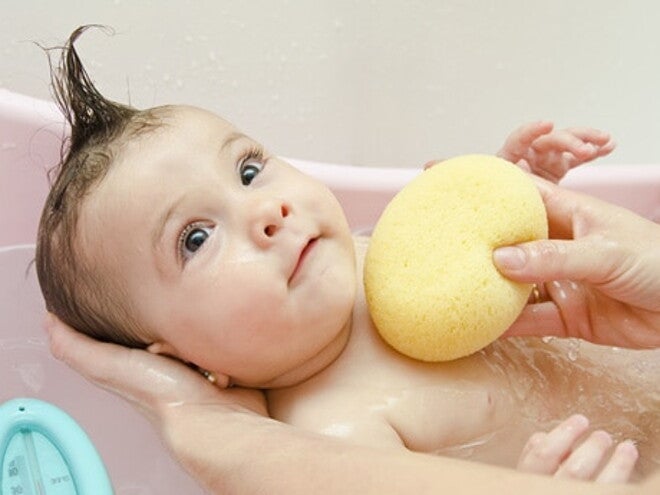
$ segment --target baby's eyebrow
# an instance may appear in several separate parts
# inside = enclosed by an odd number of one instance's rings
[[[222,144],[220,150],[220,155],[235,142],[244,138],[248,138],[249,137],[242,133],[237,131],[233,131]]]

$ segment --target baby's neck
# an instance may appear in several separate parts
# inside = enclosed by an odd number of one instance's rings
[[[351,314],[334,340],[305,362],[290,371],[279,376],[272,381],[261,386],[258,388],[265,389],[276,389],[296,386],[306,381],[330,367],[339,357],[342,354],[348,343],[351,335],[353,323],[353,316]]]

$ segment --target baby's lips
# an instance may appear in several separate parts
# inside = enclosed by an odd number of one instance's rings
[[[295,263],[289,277],[289,282],[291,282],[298,272],[300,268],[304,262],[307,255],[316,243],[318,237],[311,237],[306,240],[302,243],[297,255],[295,259]]]

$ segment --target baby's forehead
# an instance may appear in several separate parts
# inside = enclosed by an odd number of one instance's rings
[[[155,117],[161,120],[161,122],[167,126],[173,126],[198,125],[196,124],[206,125],[210,124],[219,128],[224,128],[229,131],[235,128],[230,122],[213,112],[203,108],[190,105],[165,105],[150,109],[150,113]]]
[[[136,160],[143,163],[145,156],[152,157],[163,155],[168,156],[206,147],[216,147],[216,143],[225,141],[238,132],[236,128],[228,121],[208,110],[198,107],[187,105],[164,105],[141,111],[128,126],[124,134],[117,140],[113,155],[113,165],[110,172],[118,167],[118,163]]]
[[[138,184],[150,183],[155,178],[159,179],[166,175],[171,176],[184,174],[189,176],[191,167],[205,163],[203,157],[218,156],[222,148],[222,143],[231,142],[234,135],[241,135],[231,123],[214,113],[202,108],[186,105],[166,105],[145,110],[143,120],[149,124],[143,133],[139,129],[122,142],[113,154],[112,163],[99,188],[128,191],[136,188]]]

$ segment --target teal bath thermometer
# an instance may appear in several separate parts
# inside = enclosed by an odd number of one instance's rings
[[[88,437],[76,422],[64,412],[51,404],[35,399],[14,399],[0,405],[0,485],[1,495],[112,495],[113,491],[107,473],[99,455]]]

